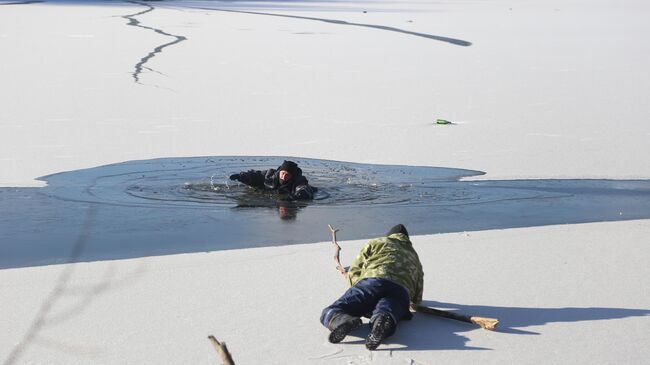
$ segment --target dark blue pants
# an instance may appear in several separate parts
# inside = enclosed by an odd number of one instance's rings
[[[407,290],[401,286],[389,280],[378,278],[368,278],[360,281],[344,293],[342,297],[323,310],[319,321],[327,328],[331,319],[337,315],[343,313],[356,317],[364,316],[369,317],[372,324],[379,314],[386,314],[390,315],[396,324],[402,319],[410,319],[412,316],[409,310],[409,306],[410,302]]]

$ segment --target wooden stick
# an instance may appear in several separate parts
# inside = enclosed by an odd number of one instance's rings
[[[339,229],[334,229],[331,225],[327,224],[331,232],[332,236],[332,243],[335,247],[335,252],[334,259],[336,266],[336,270],[340,272],[345,278],[347,274],[347,273],[344,267],[341,265],[339,256],[341,248],[336,239],[336,233]]]
[[[468,323],[473,323],[487,330],[494,330],[499,322],[498,319],[473,316],[468,316],[448,311],[441,310],[429,307],[419,305],[415,308],[419,312]],[[340,262],[340,252],[341,248],[336,241],[336,233],[339,229],[334,229],[331,225],[327,224],[332,234],[332,242],[335,247],[335,253],[334,258],[336,265],[336,269],[345,277],[347,273]]]
[[[496,318],[489,318],[473,316],[468,316],[448,311],[441,310],[429,307],[418,305],[417,307],[417,311],[423,313],[434,315],[445,318],[451,319],[468,323],[472,323],[477,325],[487,330],[494,330],[499,322]]]
[[[225,365],[235,365],[235,364],[226,346],[225,342],[219,342],[213,335],[209,335],[208,338],[221,358],[224,364]]]

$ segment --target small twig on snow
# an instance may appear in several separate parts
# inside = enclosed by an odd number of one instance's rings
[[[230,353],[229,352],[226,346],[225,342],[219,342],[213,335],[209,335],[208,338],[221,358],[223,362],[224,365],[235,365]]]

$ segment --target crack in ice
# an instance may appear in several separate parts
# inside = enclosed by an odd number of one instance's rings
[[[29,4],[40,3],[45,2],[42,0],[29,0],[25,1],[21,1],[4,3],[0,3],[0,5],[24,5]]]
[[[445,42],[456,45],[465,47],[473,45],[472,43],[464,40],[418,32],[410,31],[403,29],[389,26],[372,24],[358,23],[349,22],[341,20],[333,19],[311,17],[292,15],[248,11],[223,9],[217,8],[199,7],[187,6],[186,8],[205,10],[228,12],[246,14],[271,16],[295,19],[318,21],[332,24],[354,26],[370,28],[401,33],[414,36]]]
[[[136,17],[153,11],[155,8],[148,4],[136,1],[126,1],[126,2],[147,7],[148,8],[137,13],[121,16],[128,21],[127,25],[142,28],[153,31],[157,33],[165,36],[174,38],[174,40],[156,47],[138,62],[134,67],[134,71],[132,74],[134,81],[138,84],[144,85],[140,80],[140,76],[144,69],[145,70],[155,71],[151,68],[144,65],[157,54],[162,52],[164,48],[171,46],[186,40],[186,37],[165,32],[161,29],[143,25]]]

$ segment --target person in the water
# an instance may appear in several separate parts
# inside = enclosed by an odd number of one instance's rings
[[[276,169],[270,169],[262,171],[258,170],[251,170],[230,175],[230,180],[236,180],[242,183],[257,189],[270,190],[276,191],[280,194],[287,196],[291,200],[304,200],[313,199],[316,189],[308,184],[308,180],[302,175],[302,171],[295,162],[286,160]]]

